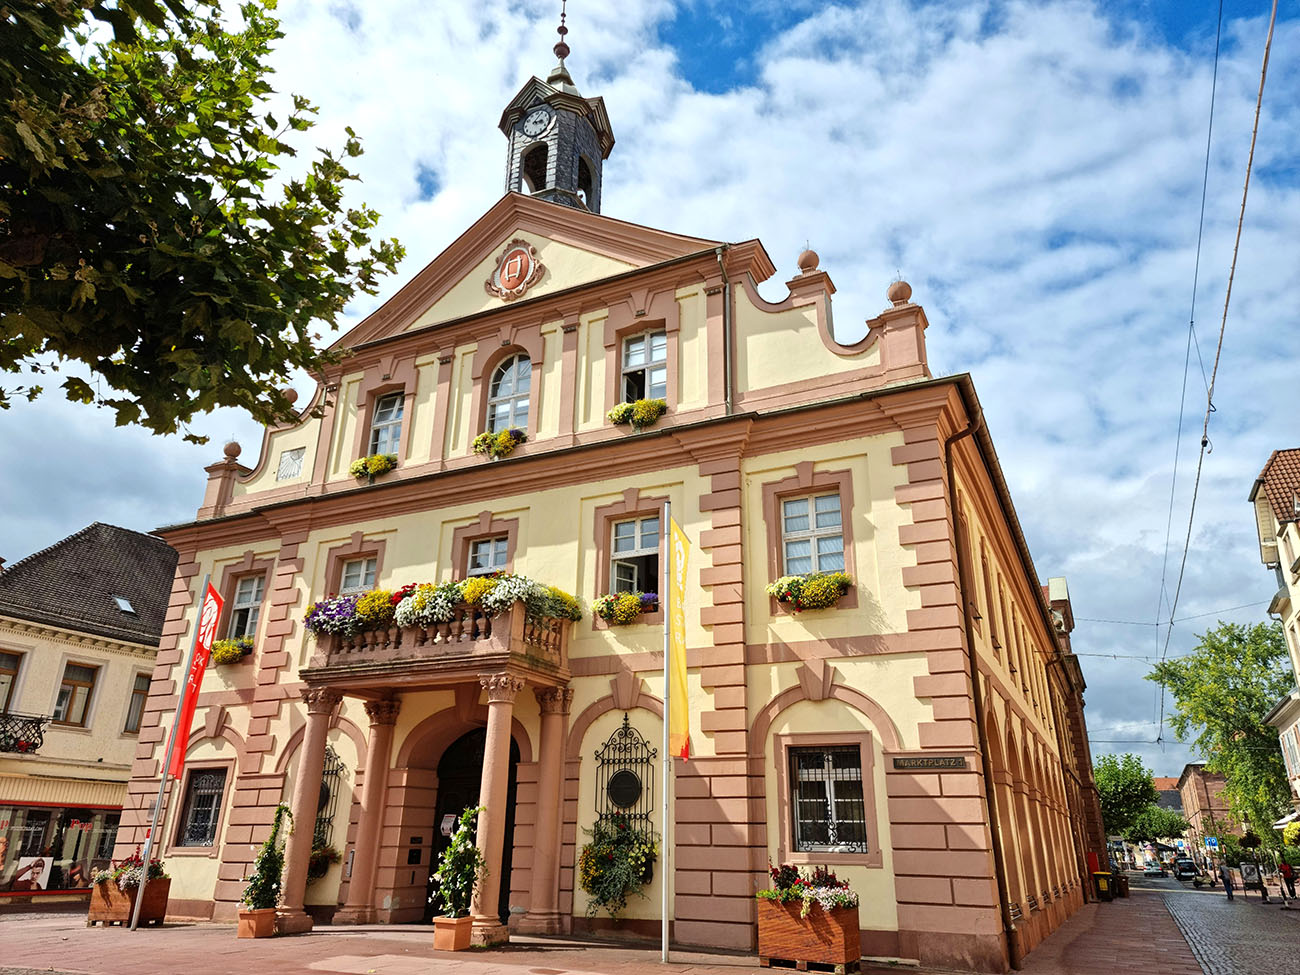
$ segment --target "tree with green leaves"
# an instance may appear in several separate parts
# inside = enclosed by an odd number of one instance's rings
[[[42,375],[65,367],[62,388],[69,399],[112,409],[119,425],[137,423],[156,433],[180,432],[193,417],[219,407],[241,407],[265,424],[292,418],[292,402],[279,391],[294,369],[316,370],[337,356],[317,350],[320,328],[331,326],[357,292],[373,293],[403,255],[397,241],[372,239],[378,215],[371,208],[344,204],[345,186],[359,177],[344,164],[363,150],[350,128],[340,154],[326,149],[298,162],[293,143],[312,127],[314,108],[303,96],[292,96],[285,113],[272,112],[269,55],[281,35],[272,0],[247,0],[232,27],[218,0],[5,0],[0,5],[0,372],[0,409],[15,396],[37,397]]]
[[[1103,822],[1107,835],[1123,834],[1146,809],[1157,802],[1159,794],[1155,787],[1151,770],[1145,767],[1137,755],[1127,753],[1123,755],[1107,754],[1099,757],[1094,764],[1094,777],[1102,810]]]
[[[1262,719],[1295,684],[1280,622],[1246,625],[1221,622],[1201,636],[1193,654],[1160,662],[1146,678],[1168,689],[1175,707],[1168,724],[1180,740],[1190,742],[1206,760],[1206,770],[1225,775],[1224,798],[1234,818],[1249,825],[1271,850],[1281,843],[1271,824],[1288,808],[1289,787],[1276,731]]]
[[[1150,805],[1138,813],[1123,833],[1124,839],[1131,843],[1138,844],[1181,837],[1190,827],[1189,822],[1181,815],[1171,810],[1155,805]]]

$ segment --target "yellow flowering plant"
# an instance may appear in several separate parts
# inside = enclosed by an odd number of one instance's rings
[[[217,640],[212,644],[211,659],[214,664],[225,665],[236,663],[252,652],[254,646],[252,639],[245,637]]]
[[[642,889],[651,880],[658,853],[657,838],[650,827],[623,814],[614,814],[600,818],[591,830],[586,830],[591,839],[583,848],[578,859],[578,876],[580,887],[588,894],[587,915],[594,916],[602,907],[613,917],[617,917],[626,907],[628,895],[645,896]]]
[[[363,629],[375,629],[386,625],[393,619],[394,607],[391,601],[392,592],[387,590],[375,589],[360,597],[357,602],[355,611]]]
[[[390,454],[374,454],[354,460],[349,468],[349,473],[356,478],[372,477],[384,474],[394,469],[397,465],[397,456]]]
[[[652,425],[667,412],[667,404],[665,399],[642,399],[637,401],[619,403],[607,413],[607,418],[610,423],[616,425],[630,424],[637,432]]]
[[[527,435],[525,431],[516,427],[511,427],[494,433],[485,431],[474,438],[471,444],[472,451],[496,459],[500,459],[509,455],[520,444],[527,440]]]
[[[804,610],[826,608],[834,605],[853,585],[852,577],[843,572],[835,571],[801,576],[783,576],[766,587],[767,593],[783,604],[788,604],[795,613]]]

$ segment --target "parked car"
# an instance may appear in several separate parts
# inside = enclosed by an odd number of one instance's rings
[[[1200,872],[1193,860],[1189,858],[1177,858],[1174,863],[1174,874],[1175,878],[1180,880],[1196,878]]]
[[[1158,862],[1150,859],[1146,864],[1143,872],[1145,876],[1165,876],[1166,872],[1163,866]]]

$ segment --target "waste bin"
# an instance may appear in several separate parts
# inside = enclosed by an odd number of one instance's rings
[[[1093,872],[1095,894],[1099,900],[1106,901],[1112,901],[1114,896],[1113,891],[1113,880],[1111,872],[1101,871]]]
[[[1126,898],[1130,896],[1129,879],[1125,873],[1122,872],[1117,875],[1116,880],[1117,893],[1119,897]]]

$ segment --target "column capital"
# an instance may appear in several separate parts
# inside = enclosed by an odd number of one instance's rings
[[[396,699],[383,699],[385,700],[368,701],[364,702],[364,708],[372,726],[393,725],[400,710],[400,701]]]
[[[517,695],[525,685],[525,680],[509,674],[493,674],[480,676],[480,684],[487,691],[489,703],[513,703]]]
[[[570,711],[574,692],[572,688],[566,687],[546,687],[535,689],[534,694],[539,704],[542,714],[556,713],[567,715]]]
[[[301,689],[302,700],[306,703],[308,714],[327,713],[333,710],[342,699],[342,695],[334,689],[322,687],[309,687]]]

